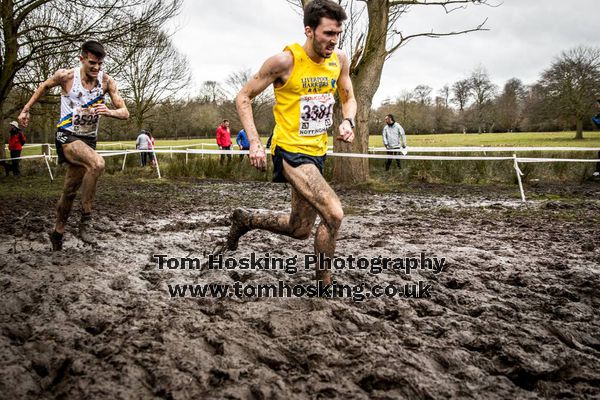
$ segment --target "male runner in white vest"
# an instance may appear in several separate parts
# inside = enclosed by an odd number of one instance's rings
[[[95,150],[100,116],[106,116],[119,119],[127,119],[129,114],[124,101],[119,93],[116,82],[101,70],[106,53],[102,45],[96,41],[87,41],[82,45],[80,57],[81,66],[70,69],[59,69],[48,79],[41,84],[24,107],[18,119],[22,126],[27,127],[30,119],[29,109],[50,89],[57,86],[61,86],[61,117],[57,126],[56,140],[55,141],[59,162],[68,164],[64,185],[63,193],[58,203],[55,229],[50,235],[53,251],[62,250],[63,237],[66,223],[77,191],[81,186],[82,217],[79,226],[79,238],[86,243],[94,245],[95,239],[91,232],[91,219],[92,205],[96,189],[97,181],[105,166],[104,160]],[[108,92],[115,109],[110,109],[105,105],[104,96]]]
[[[357,106],[349,74],[349,60],[345,54],[336,48],[342,29],[342,23],[347,17],[342,7],[335,2],[328,0],[311,0],[304,9],[304,31],[306,38],[304,45],[294,44],[287,46],[284,51],[266,60],[257,74],[246,84],[237,97],[236,103],[239,116],[250,142],[250,162],[255,168],[262,169],[266,168],[266,157],[253,119],[251,100],[273,83],[276,101],[274,111],[276,126],[272,137],[271,152],[273,156],[274,172],[273,180],[277,182],[288,182],[292,185],[291,214],[251,212],[239,209],[233,212],[231,229],[227,239],[226,248],[236,250],[240,236],[253,229],[262,229],[300,239],[308,238],[318,214],[321,220],[316,232],[314,248],[316,254],[323,254],[330,258],[334,256],[336,237],[344,216],[340,200],[323,177],[323,165],[327,149],[327,131],[333,124],[334,94],[337,90],[342,103],[343,120],[339,126],[338,140],[352,142],[354,138],[353,128]],[[316,269],[316,280],[329,284],[332,279],[329,271]]]

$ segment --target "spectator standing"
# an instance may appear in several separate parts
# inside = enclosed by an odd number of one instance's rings
[[[142,150],[140,156],[141,166],[144,167],[147,165],[148,151],[150,144],[150,139],[145,130],[141,130],[136,140],[136,150]]]
[[[405,153],[406,143],[405,132],[401,125],[395,121],[392,114],[388,114],[385,118],[385,125],[382,133],[384,146],[386,147],[388,155],[398,155],[399,153],[396,149],[401,149]],[[392,158],[386,160],[385,168],[388,172],[392,162]],[[401,167],[400,159],[396,159],[396,163],[399,169]]]
[[[146,133],[149,138],[149,146],[148,146],[151,151],[149,154],[150,160],[151,165],[154,166],[156,163],[155,155],[154,150],[155,144],[155,140],[151,132],[152,131],[146,131]]]
[[[596,180],[600,180],[600,162],[597,162],[595,171],[593,174],[592,178]],[[592,116],[592,120],[596,127],[600,129],[600,112],[593,117]],[[596,105],[600,111],[600,99],[596,99]],[[598,153],[598,159],[600,159],[600,150]]]
[[[7,176],[10,170],[12,170],[14,176],[19,178],[20,174],[20,159],[23,146],[26,142],[25,136],[23,132],[19,127],[19,123],[13,120],[10,124],[10,135],[8,145],[10,153],[10,157],[13,159],[11,165],[9,169],[5,169]]]
[[[217,127],[216,132],[216,140],[218,145],[221,150],[226,150],[230,151],[232,144],[231,135],[229,125],[229,121],[225,118],[222,123]],[[223,165],[225,155],[221,153],[220,160],[220,164]],[[228,164],[231,160],[231,154],[228,154]]]
[[[236,140],[237,144],[241,151],[242,150],[249,150],[250,146],[249,142],[248,137],[244,129],[240,130],[236,138]],[[244,159],[244,154],[240,154],[240,160]]]

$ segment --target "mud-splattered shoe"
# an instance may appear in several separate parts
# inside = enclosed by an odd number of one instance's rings
[[[79,237],[84,243],[89,244],[97,244],[93,233],[92,220],[91,214],[82,214],[81,220],[79,224]]]
[[[231,217],[231,227],[225,244],[225,248],[232,251],[237,249],[239,240],[241,236],[242,236],[250,230],[249,224],[250,222],[251,214],[243,209],[235,209]]]
[[[60,233],[56,231],[52,231],[49,235],[52,247],[52,251],[60,251],[62,250],[63,242],[63,234]]]

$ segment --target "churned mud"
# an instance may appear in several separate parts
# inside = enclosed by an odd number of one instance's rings
[[[160,184],[154,180],[121,186],[108,177],[100,183],[94,224],[99,243],[96,247],[85,245],[74,236],[79,212],[76,206],[68,227],[63,253],[50,253],[47,233],[52,225],[55,196],[26,200],[4,196],[0,236],[0,397],[10,399],[67,398],[80,399],[213,398],[258,399],[350,398],[411,399],[471,398],[475,399],[600,398],[600,185],[587,184],[571,188],[550,187],[551,196],[542,189],[527,188],[532,200],[522,205],[515,188],[422,186],[389,193],[338,189],[346,214],[339,236],[336,256],[370,259],[424,257],[445,259],[444,270],[348,269],[333,271],[337,283],[347,285],[430,285],[430,298],[292,298],[238,297],[214,298],[170,297],[169,285],[221,283],[310,285],[315,271],[304,269],[304,255],[312,253],[313,239],[294,240],[264,232],[250,232],[241,239],[238,250],[225,255],[234,260],[255,256],[287,259],[296,256],[298,271],[260,270],[159,269],[154,255],[202,260],[228,232],[228,216],[236,207],[288,211],[290,194],[286,185],[203,181]]]

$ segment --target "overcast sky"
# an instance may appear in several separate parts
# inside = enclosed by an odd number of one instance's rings
[[[439,7],[414,7],[400,21],[399,26],[404,35],[431,31],[442,32],[472,28],[488,18],[485,25],[489,31],[436,39],[417,38],[398,50],[385,64],[380,87],[375,97],[374,107],[386,98],[397,98],[403,90],[411,90],[420,83],[434,87],[434,95],[443,86],[464,78],[475,68],[480,65],[486,68],[493,82],[501,86],[509,79],[515,77],[527,84],[535,82],[541,73],[563,51],[579,45],[598,46],[600,42],[599,22],[600,4],[599,0],[504,0],[500,7],[473,6],[447,14]],[[182,13],[173,23],[178,27],[173,39],[177,48],[189,57],[195,87],[199,88],[203,81],[212,80],[223,82],[230,73],[244,69],[257,70],[266,58],[280,51],[286,44],[296,42],[303,44],[305,40],[301,17],[296,10],[284,0],[185,0]]]

